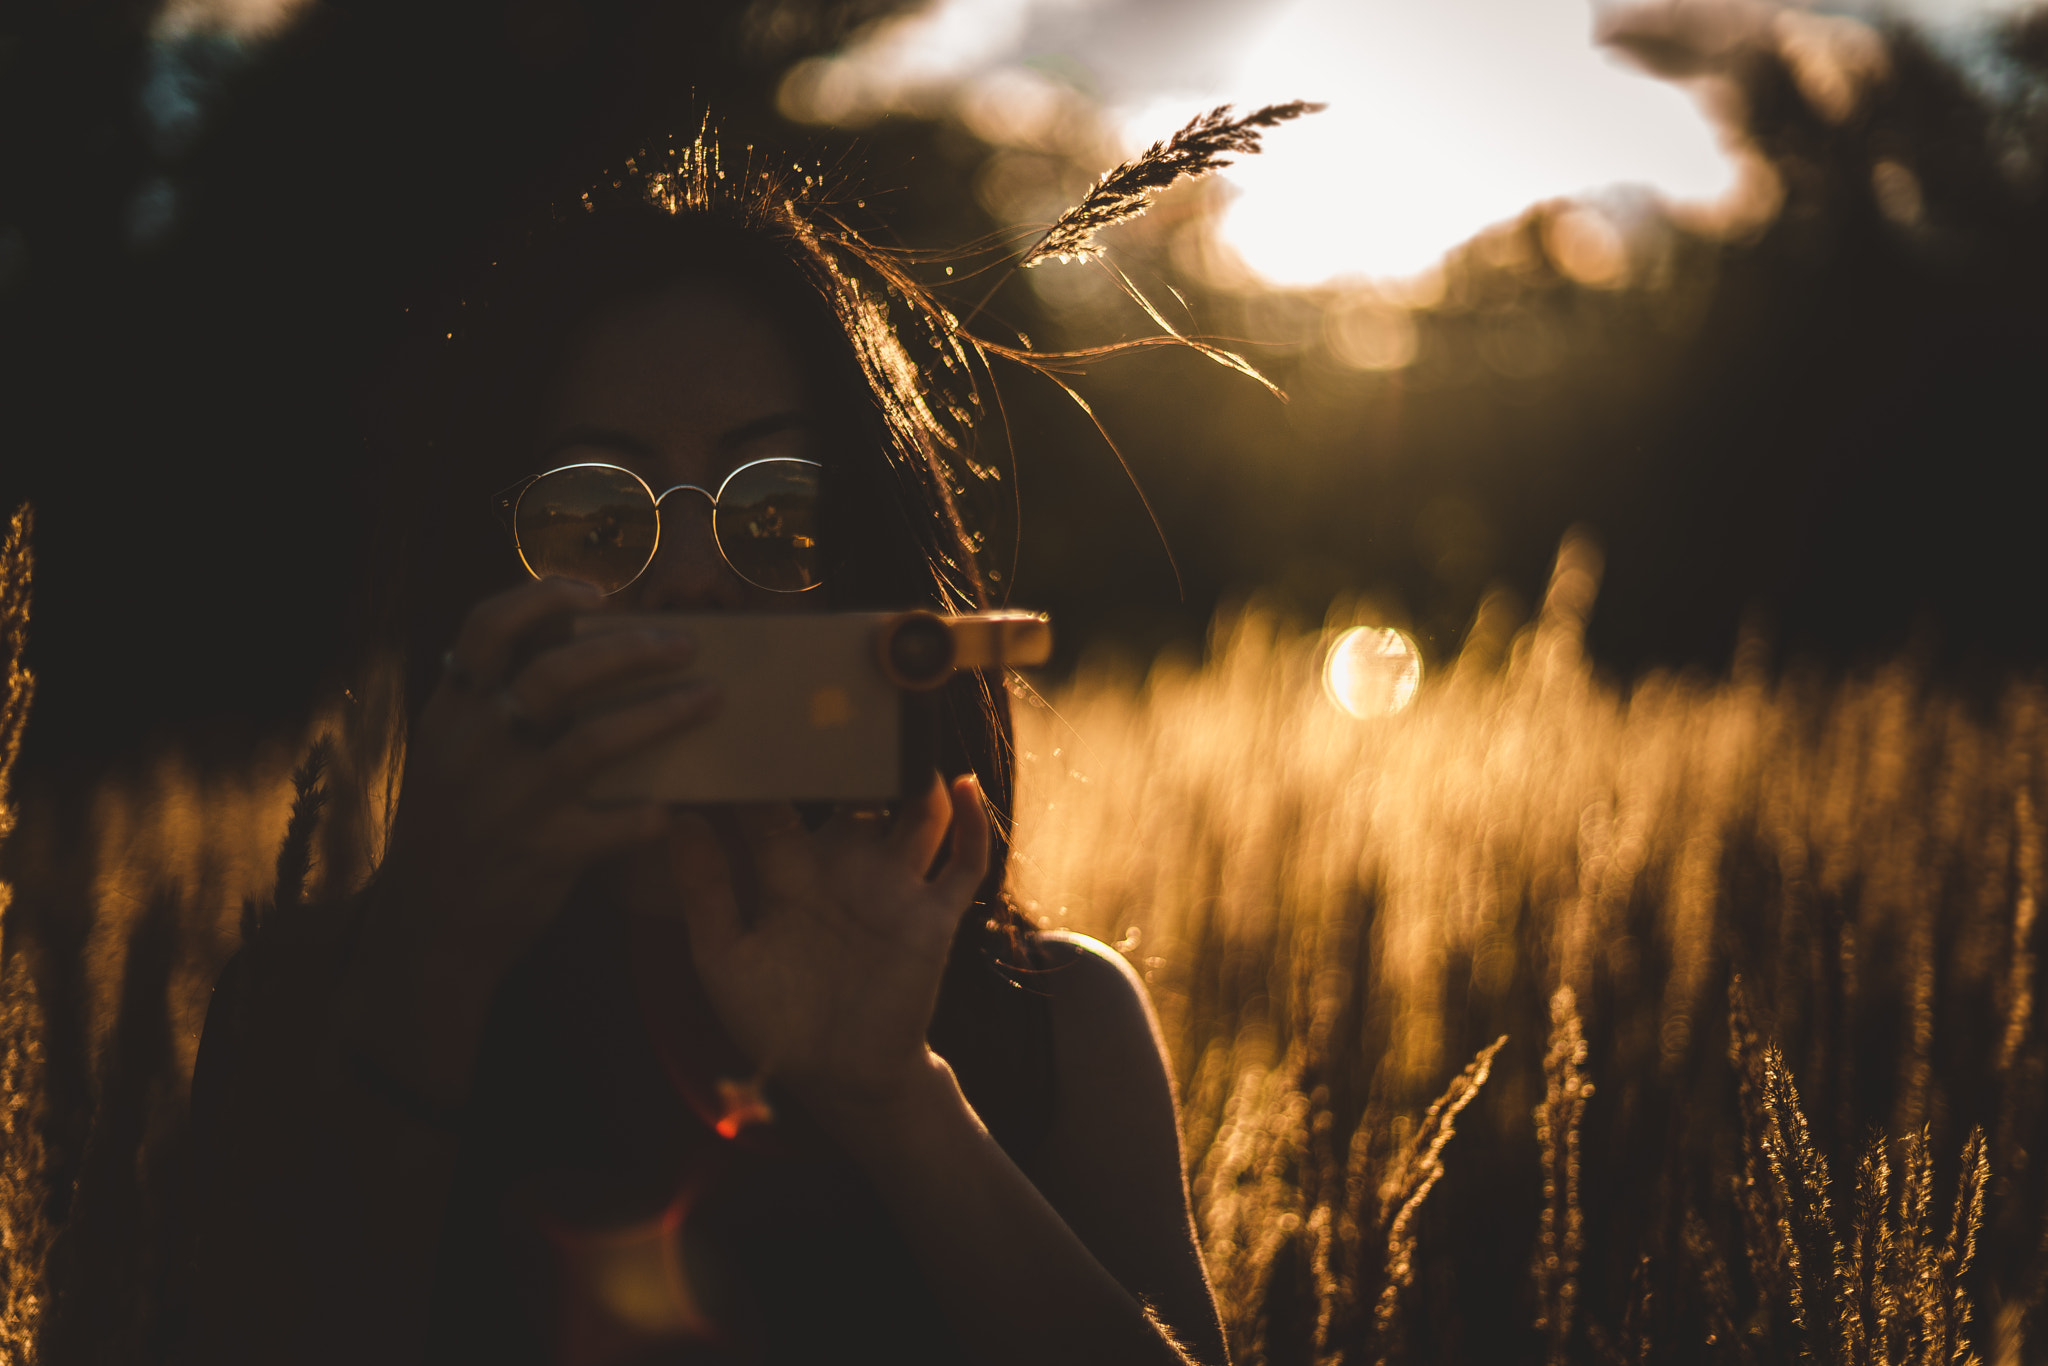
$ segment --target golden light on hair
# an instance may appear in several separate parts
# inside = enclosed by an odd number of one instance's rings
[[[1423,672],[1421,655],[1409,635],[1392,628],[1357,627],[1340,634],[1328,649],[1322,672],[1322,686],[1331,703],[1353,716],[1364,719],[1395,714],[1410,706],[1419,688]]]

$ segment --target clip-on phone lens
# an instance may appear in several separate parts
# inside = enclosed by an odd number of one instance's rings
[[[892,678],[901,686],[916,689],[930,689],[943,683],[953,670],[955,645],[951,629],[935,615],[914,612],[895,623],[886,645],[886,656]]]

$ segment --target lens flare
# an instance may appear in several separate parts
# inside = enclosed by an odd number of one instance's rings
[[[682,1229],[694,1193],[686,1187],[663,1210],[649,1218],[616,1228],[588,1229],[550,1220],[542,1225],[556,1251],[563,1284],[562,1329],[570,1344],[564,1360],[595,1360],[594,1344],[624,1340],[634,1346],[709,1338],[718,1328],[703,1304],[686,1262]]]
[[[1333,704],[1353,716],[1363,719],[1399,713],[1412,703],[1422,677],[1422,660],[1413,640],[1403,632],[1390,628],[1359,627],[1344,632],[1332,643],[1325,660],[1322,676],[1324,691]]]
[[[723,1138],[732,1139],[750,1125],[771,1123],[775,1117],[772,1108],[755,1080],[719,1078],[716,1083],[722,1114],[714,1127]],[[816,709],[814,704],[814,725]]]

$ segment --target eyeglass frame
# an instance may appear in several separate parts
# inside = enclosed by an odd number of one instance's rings
[[[634,480],[646,493],[655,512],[655,538],[644,563],[632,578],[612,589],[601,590],[606,597],[623,591],[643,576],[659,551],[662,503],[672,492],[691,491],[704,495],[710,504],[712,541],[726,567],[743,582],[762,591],[787,595],[808,592],[822,586],[822,579],[797,589],[779,589],[757,583],[738,568],[727,553],[718,534],[716,515],[719,499],[734,479],[747,470],[767,463],[789,463],[807,466],[822,473],[822,462],[791,456],[770,456],[740,464],[727,474],[715,492],[698,485],[681,483],[655,494],[650,484],[634,470],[608,462],[584,461],[551,468],[526,477],[493,496],[493,501],[513,539],[515,552],[531,577],[541,579],[526,557],[517,528],[517,508],[533,485],[550,476],[572,470],[593,468],[619,471]]]

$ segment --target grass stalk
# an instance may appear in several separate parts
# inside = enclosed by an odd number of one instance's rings
[[[1544,1061],[1545,1099],[1535,1108],[1535,1124],[1542,1156],[1544,1207],[1532,1271],[1536,1287],[1537,1313],[1534,1326],[1545,1336],[1549,1366],[1563,1366],[1570,1358],[1570,1343],[1578,1292],[1579,1265],[1583,1244],[1583,1214],[1580,1204],[1580,1130],[1585,1102],[1594,1091],[1585,1071],[1587,1048],[1573,990],[1564,985],[1551,997],[1551,1036]]]
[[[0,879],[0,1362],[21,1366],[35,1361],[46,1295],[45,1280],[54,1233],[47,1211],[46,1083],[45,1018],[26,948],[8,930],[14,888]],[[10,784],[34,695],[35,680],[25,661],[33,582],[32,509],[24,503],[13,515],[0,546],[0,848],[5,846],[17,823]]]

